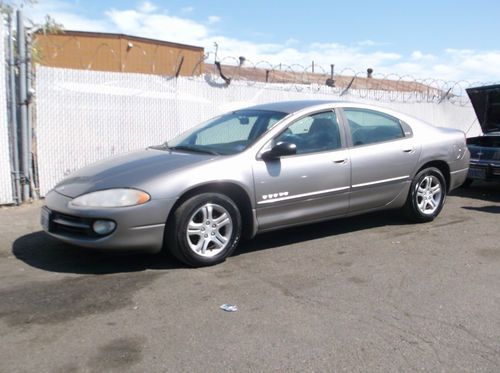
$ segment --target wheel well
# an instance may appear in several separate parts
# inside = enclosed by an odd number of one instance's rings
[[[176,202],[172,208],[167,219],[167,221],[172,218],[175,211],[183,202],[196,195],[203,193],[218,193],[223,194],[232,199],[240,211],[242,222],[242,237],[249,238],[253,236],[254,226],[251,202],[249,196],[243,188],[233,183],[227,182],[222,182],[220,183],[212,183],[196,187],[185,192]]]
[[[419,169],[417,173],[426,168],[433,167],[438,168],[444,176],[446,184],[446,191],[449,192],[450,186],[450,169],[448,165],[445,161],[433,161],[425,164]]]

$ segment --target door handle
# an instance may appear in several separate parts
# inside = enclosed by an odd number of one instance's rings
[[[404,149],[403,152],[408,153],[413,153],[414,151],[414,149],[412,148],[408,148],[410,149]]]
[[[343,158],[345,159],[334,160],[333,162],[337,164],[346,164],[348,160],[347,158]]]

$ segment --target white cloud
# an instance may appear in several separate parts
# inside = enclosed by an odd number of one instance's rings
[[[414,61],[431,60],[435,60],[436,58],[434,55],[430,54],[425,54],[422,52],[418,50],[411,52],[411,59],[416,60]]]
[[[370,47],[383,46],[388,44],[389,43],[379,42],[368,39],[366,40],[360,41],[356,43],[358,46],[365,47]]]
[[[292,45],[300,43],[299,42],[299,40],[294,38],[290,38],[285,41],[285,45],[288,46]]]
[[[26,8],[26,13],[27,17],[37,23],[43,23],[45,17],[48,13],[59,23],[63,25],[65,29],[69,30],[88,31],[104,31],[109,30],[109,26],[105,19],[98,20],[94,19],[90,19],[79,14],[78,13],[73,5],[63,1],[57,0],[43,0],[36,4],[36,6]]]
[[[111,22],[113,22],[115,27],[121,32],[128,29],[129,30],[139,29],[142,27],[144,18],[145,15],[135,10],[131,10],[121,11],[114,9],[112,9],[108,11],[107,10],[106,14]]]
[[[213,15],[208,17],[208,22],[209,24],[213,24],[218,22],[222,19],[218,16],[215,16]]]
[[[98,19],[85,17],[77,9],[83,5],[61,0],[41,0],[37,5],[27,11],[29,18],[42,23],[45,14],[49,14],[58,22],[63,24],[66,29],[71,30],[115,32],[156,39],[201,46],[205,47],[205,53],[214,52],[214,41],[219,44],[218,55],[219,59],[230,61],[230,57],[246,56],[248,66],[264,61],[271,65],[293,66],[297,70],[307,68],[314,60],[316,72],[325,69],[328,73],[330,64],[335,64],[337,73],[357,71],[365,72],[368,67],[373,68],[376,74],[387,74],[410,75],[421,79],[428,78],[447,80],[491,81],[500,80],[500,50],[491,50],[487,51],[464,49],[446,49],[439,53],[430,54],[420,50],[415,50],[408,55],[389,51],[386,44],[376,41],[364,40],[352,45],[337,43],[313,43],[306,45],[292,38],[285,40],[281,43],[259,43],[216,34],[211,24],[223,22],[220,17],[212,15],[205,21],[196,21],[186,16],[195,9],[190,6],[183,8],[180,12],[183,16],[170,15],[164,9],[149,1],[144,1],[135,9],[109,9]],[[384,52],[378,47],[385,45]]]
[[[500,81],[500,72],[498,67],[500,66],[500,50],[484,51],[475,51],[466,49],[462,50],[449,50],[446,51],[447,58],[451,60],[454,67],[461,72],[470,75],[478,76],[474,80]]]
[[[201,45],[200,43],[208,37],[208,29],[202,24],[188,19],[162,14],[154,14],[144,13],[134,10],[119,10],[113,9],[106,12],[111,28],[117,32],[150,38],[170,41],[190,44]]]
[[[145,1],[140,5],[139,10],[140,11],[144,13],[149,13],[153,12],[158,9],[157,6],[148,1]]]

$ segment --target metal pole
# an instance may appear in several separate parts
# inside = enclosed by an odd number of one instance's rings
[[[34,175],[33,145],[33,103],[34,99],[33,80],[32,55],[31,51],[32,39],[32,34],[28,32],[27,37],[27,50],[26,54],[27,58],[26,68],[27,82],[27,114],[28,136],[29,174],[30,188],[32,197],[37,201],[38,198]]]
[[[28,138],[27,103],[27,88],[26,65],[27,56],[26,55],[26,43],[23,11],[17,10],[17,33],[19,80],[19,100],[18,100],[20,119],[21,155],[21,170],[23,179],[22,182],[22,202],[28,201],[30,197],[29,178],[29,156],[30,150],[28,146]]]
[[[356,78],[356,74],[352,79],[348,85],[343,91],[340,95],[341,96],[342,96],[347,93],[349,89],[350,89]]]
[[[14,200],[17,205],[21,202],[21,193],[20,181],[19,160],[18,137],[17,115],[16,94],[16,77],[15,70],[14,47],[14,41],[12,19],[11,13],[8,16],[8,62],[9,84],[9,105],[11,134],[11,152],[14,193]]]

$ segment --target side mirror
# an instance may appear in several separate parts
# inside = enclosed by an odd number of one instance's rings
[[[293,155],[297,153],[297,148],[295,144],[287,142],[279,142],[269,150],[263,153],[262,154],[262,159],[266,161],[278,159],[283,156]]]

